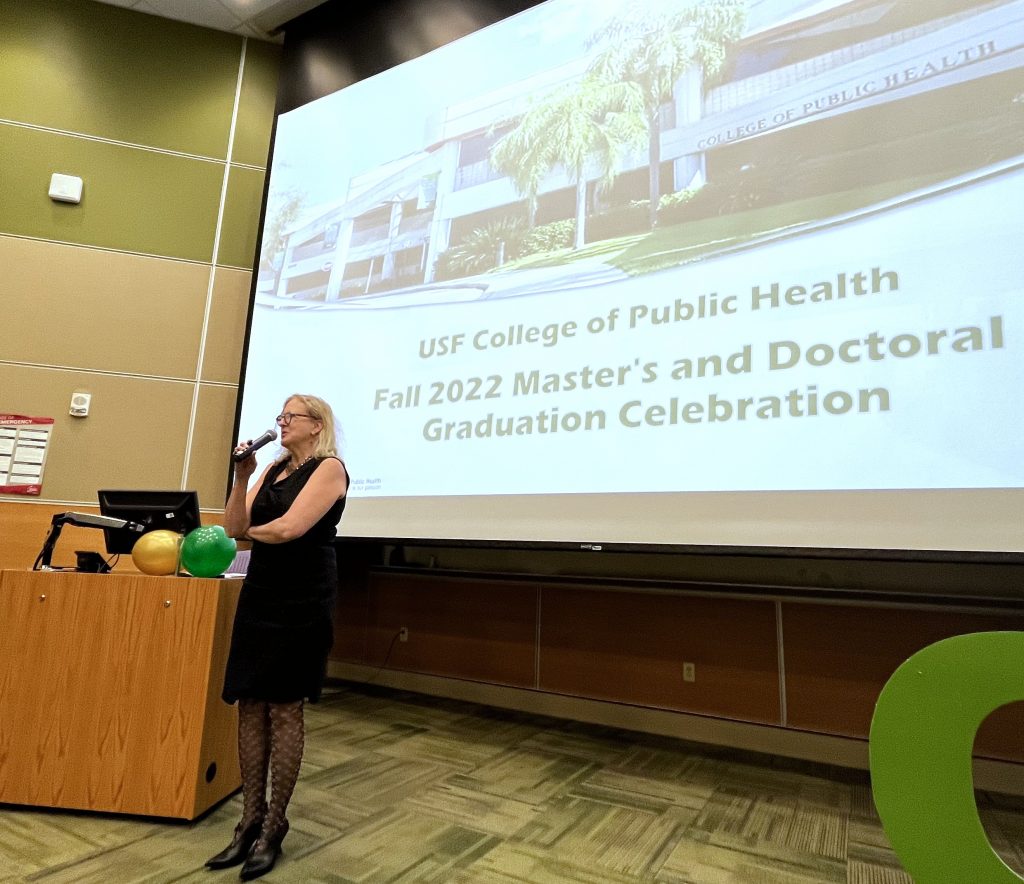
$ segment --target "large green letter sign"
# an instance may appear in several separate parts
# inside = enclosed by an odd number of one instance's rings
[[[870,732],[870,766],[874,799],[886,833],[898,857],[917,884],[1018,884],[1022,880],[994,853],[980,821],[973,792],[972,751],[977,730],[988,715],[1005,704],[1024,699],[1024,632],[992,632],[963,635],[943,640],[921,650],[900,666],[883,688],[875,709]]]

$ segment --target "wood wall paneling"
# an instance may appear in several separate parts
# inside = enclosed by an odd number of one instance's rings
[[[369,630],[369,618],[371,594],[369,581],[366,577],[347,569],[347,563],[341,559],[345,551],[339,550],[339,562],[340,584],[334,614],[334,642],[331,652],[331,659],[360,664],[370,664],[368,640]]]
[[[373,575],[370,579],[367,638],[367,661],[372,665],[524,687],[534,687],[537,584],[452,578],[420,578],[412,576]],[[396,640],[401,626],[410,630],[407,643]]]
[[[334,641],[330,656],[334,660],[369,665],[366,614],[369,598],[366,591],[345,587],[339,593],[334,613]]]
[[[983,631],[1024,629],[1024,614],[991,615],[899,608],[816,605],[785,602],[782,609],[788,718],[789,726],[811,731],[867,738],[877,696],[892,673],[915,652],[937,641],[954,635]],[[995,712],[982,726],[976,744],[976,753],[992,757],[1024,761],[1020,735],[1024,730],[1024,703],[1016,703]]]
[[[770,602],[684,596],[670,593],[629,592],[544,585],[542,601],[540,635],[540,688],[560,693],[766,723],[780,723],[779,678],[774,605]],[[683,662],[694,662],[696,679],[691,684],[683,679]]]
[[[0,501],[0,570],[27,570],[31,568],[48,535],[53,515],[71,510],[96,513],[99,509],[94,506],[16,503],[9,499]],[[75,552],[79,550],[100,552],[106,557],[103,534],[101,530],[74,526],[64,526],[55,548],[51,563],[54,567],[74,567],[76,562]],[[125,562],[120,562],[121,569],[126,567]]]

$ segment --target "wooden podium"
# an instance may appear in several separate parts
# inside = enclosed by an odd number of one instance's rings
[[[6,803],[192,819],[239,787],[236,707],[225,704],[220,697],[234,611],[241,586],[241,580],[8,570],[0,572],[0,802]]]

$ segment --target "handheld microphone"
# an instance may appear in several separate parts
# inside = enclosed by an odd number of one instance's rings
[[[232,453],[232,461],[237,462],[244,460],[260,448],[277,438],[277,432],[273,429],[269,429],[255,440],[251,441],[248,445],[241,449]]]

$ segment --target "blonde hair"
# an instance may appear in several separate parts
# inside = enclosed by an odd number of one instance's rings
[[[313,456],[318,458],[331,457],[341,457],[338,451],[337,426],[333,412],[329,404],[319,397],[308,394],[292,393],[285,401],[300,401],[309,415],[323,424],[323,429],[317,437],[317,446]],[[285,457],[290,456],[285,451]]]

